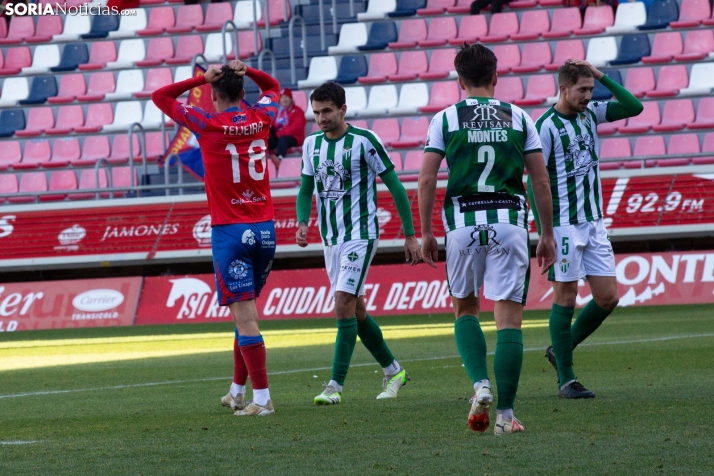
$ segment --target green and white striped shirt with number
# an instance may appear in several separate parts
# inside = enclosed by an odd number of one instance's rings
[[[602,190],[599,170],[597,125],[606,121],[607,102],[591,102],[584,112],[571,117],[560,114],[552,107],[541,116],[536,123],[542,144],[544,158],[550,181],[553,206],[553,226],[560,226],[580,224],[602,219]]]
[[[523,182],[524,154],[541,151],[541,144],[532,119],[519,107],[491,98],[469,98],[439,112],[431,121],[425,148],[425,152],[434,152],[446,157],[448,172],[447,188],[442,213],[444,227],[447,232],[461,227],[501,223],[525,227],[528,213]]]
[[[322,131],[307,137],[303,145],[302,174],[315,177],[316,205],[321,236],[325,245],[334,245],[352,240],[379,238],[379,226],[377,216],[377,200],[376,177],[395,168],[381,141],[374,132],[348,125],[348,131],[339,139],[328,139]]]

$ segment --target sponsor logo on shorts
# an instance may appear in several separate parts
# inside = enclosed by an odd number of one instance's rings
[[[484,253],[488,255],[498,254],[503,255],[509,255],[510,251],[509,249],[502,247],[502,243],[496,239],[498,234],[496,230],[491,225],[478,225],[473,227],[470,235],[472,239],[465,250],[460,250],[460,255],[462,256],[478,254]],[[471,248],[475,243],[477,247],[486,247],[484,248]]]
[[[229,273],[232,278],[236,280],[240,280],[246,277],[248,273],[248,268],[245,262],[241,260],[234,260],[230,265],[228,269]]]
[[[349,253],[347,257],[351,262],[352,262],[356,261],[359,257],[359,256],[356,252],[352,251],[354,252]]]
[[[256,239],[255,235],[252,230],[248,229],[243,233],[241,242],[245,244],[253,245],[256,243]]]
[[[274,246],[276,245],[276,241],[271,237],[271,232],[269,231],[260,231],[261,243],[262,246]]]
[[[560,263],[560,268],[562,272],[563,273],[567,273],[570,263],[569,262],[567,259],[563,258]]]
[[[353,265],[350,265],[346,264],[341,266],[340,270],[350,272],[361,273],[361,268]]]
[[[355,282],[354,278],[349,278],[346,283],[348,285],[353,287],[355,286]]]
[[[228,286],[229,291],[233,292],[238,291],[247,287],[251,287],[254,283],[250,280],[242,280],[244,281],[232,282],[227,283],[227,288]]]

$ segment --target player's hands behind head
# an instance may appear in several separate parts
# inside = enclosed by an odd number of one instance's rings
[[[204,75],[206,82],[210,84],[216,82],[223,77],[223,71],[221,69],[211,65]]]
[[[241,76],[245,75],[247,71],[247,67],[242,61],[238,60],[233,60],[228,63],[228,65],[237,75]]]

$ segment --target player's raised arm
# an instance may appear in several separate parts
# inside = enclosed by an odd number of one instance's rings
[[[267,73],[247,66],[239,60],[234,60],[229,62],[229,66],[238,74],[243,74],[253,80],[261,91],[261,96],[253,107],[260,109],[267,113],[273,119],[277,113],[278,104],[280,95],[280,82]]]

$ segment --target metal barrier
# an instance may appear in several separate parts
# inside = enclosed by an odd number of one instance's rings
[[[240,59],[240,54],[238,32],[238,28],[232,20],[229,20],[224,23],[221,31],[222,49],[223,54],[222,57],[222,62],[223,64],[227,63],[227,55],[230,53],[227,51],[226,40],[226,33],[228,32],[227,28],[229,25],[233,27],[233,31],[235,31],[235,45],[236,59]]]
[[[191,73],[193,76],[193,71],[195,70],[195,66],[200,63],[199,62],[198,60],[199,58],[203,60],[202,62],[206,64],[206,67],[208,67],[208,62],[204,55],[200,53],[194,55],[191,62]]]
[[[141,132],[140,140],[140,144],[142,151],[142,168],[144,177],[148,175],[148,166],[146,154],[146,144],[144,127],[140,123],[136,122],[129,127],[128,135],[129,145],[129,158],[130,180],[131,186],[134,187],[139,184],[134,183],[134,168],[133,139],[134,130],[137,126]],[[140,191],[137,191],[137,196],[140,196]]]
[[[106,164],[109,170],[107,174],[107,186],[109,190],[109,198],[112,199],[114,198],[113,185],[113,178],[111,173],[112,167],[108,160],[104,158],[100,158],[95,164],[94,168],[95,176],[95,185],[98,191],[95,194],[95,200],[98,200],[100,198],[100,194],[99,190],[101,190],[99,176],[99,170],[102,163]]]
[[[256,5],[261,0],[253,0],[252,4],[253,10],[253,20],[252,25],[254,44],[254,55],[258,55],[259,51],[258,42],[258,26],[257,9]]]
[[[295,61],[295,51],[293,39],[294,26],[295,22],[299,20],[301,25],[303,58],[303,68],[307,67],[308,56],[307,53],[306,26],[302,17],[298,15],[294,15],[291,19],[288,26],[290,62],[291,76],[291,85],[296,85],[297,83]]]
[[[264,72],[263,64],[263,60],[264,56],[269,55],[271,59],[272,66],[271,71],[272,76],[275,77],[276,75],[276,61],[274,53],[269,48],[264,48],[261,52],[258,57],[258,69]]]
[[[318,0],[319,12],[319,21],[320,33],[321,51],[325,51],[326,49],[325,31],[324,18],[323,4],[323,0]],[[306,44],[304,48],[306,50]]]
[[[178,168],[178,175],[177,184],[183,185],[183,165],[180,156],[176,154],[172,154],[168,156],[164,162],[164,183],[167,187],[165,193],[166,196],[169,196],[171,190],[170,185],[169,172],[171,164],[171,159],[174,158],[176,159],[176,165]],[[183,195],[183,187],[179,187],[179,195]],[[200,184],[203,185],[205,188],[205,184]]]

